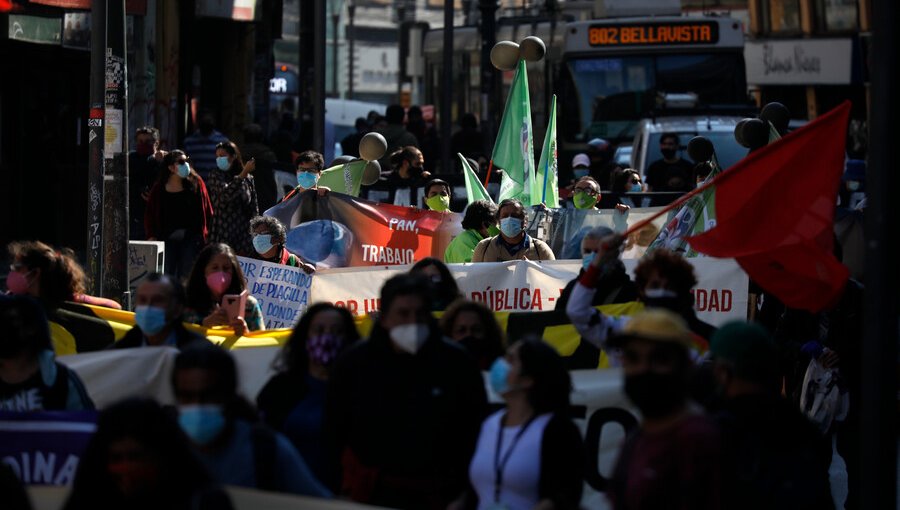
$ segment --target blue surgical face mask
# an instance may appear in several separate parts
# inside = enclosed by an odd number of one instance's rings
[[[183,163],[178,165],[178,173],[179,177],[183,178],[187,178],[189,176],[190,172],[190,168],[188,164],[187,163]]]
[[[511,238],[519,235],[522,231],[523,223],[521,219],[513,217],[507,217],[500,220],[500,231],[506,236]]]
[[[261,255],[269,251],[273,247],[272,238],[272,234],[255,234],[252,239],[252,242],[255,250]]]
[[[501,395],[509,391],[508,375],[511,369],[511,366],[507,360],[501,356],[495,360],[490,369],[489,374],[489,380],[491,388],[497,395]]]
[[[315,173],[302,171],[297,174],[297,181],[299,186],[305,189],[309,189],[315,187],[317,182],[318,177]]]
[[[185,405],[179,407],[179,411],[178,422],[182,429],[191,440],[200,445],[206,445],[219,436],[225,426],[226,422],[221,405]]]
[[[636,183],[634,184],[633,184],[630,190],[630,192],[635,193],[639,193],[643,191],[641,184],[637,183]]]
[[[574,168],[573,170],[575,178],[578,179],[588,176],[589,172],[589,168]]]
[[[596,252],[589,252],[591,253],[584,254],[582,260],[583,270],[587,270],[589,266],[594,259],[596,255]]]
[[[160,332],[167,325],[166,312],[164,308],[142,305],[135,308],[135,322],[143,333],[147,335],[154,335]]]
[[[230,165],[229,166],[228,158],[224,156],[221,156],[216,158],[216,162],[217,166],[220,170],[226,170],[228,169]]]

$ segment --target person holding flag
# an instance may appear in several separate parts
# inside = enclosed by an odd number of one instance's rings
[[[482,240],[498,233],[496,225],[497,206],[491,202],[486,200],[478,200],[469,204],[462,222],[463,232],[458,235],[450,242],[445,251],[444,258],[444,263],[465,263],[472,262],[473,255],[476,247]]]
[[[311,150],[302,152],[296,159],[295,162],[298,186],[284,197],[281,202],[285,202],[292,198],[299,193],[312,189],[316,190],[320,196],[326,194],[330,189],[323,186],[318,186],[318,182],[322,174],[324,167],[324,158],[320,153]]]

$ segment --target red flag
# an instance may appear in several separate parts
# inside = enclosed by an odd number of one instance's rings
[[[851,103],[845,103],[778,141],[751,154],[716,179],[716,227],[690,238],[689,243],[696,250],[711,256],[735,258],[753,280],[788,306],[815,311],[827,308],[837,300],[850,272],[833,257],[833,215],[845,157],[845,140]]]

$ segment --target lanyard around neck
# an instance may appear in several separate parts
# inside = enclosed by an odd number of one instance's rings
[[[522,426],[514,437],[506,454],[501,457],[503,439],[504,423],[506,418],[505,414],[501,419],[499,424],[495,451],[494,460],[495,477],[494,494],[494,499],[498,504],[503,482],[503,472],[517,444],[535,418],[533,414]]]

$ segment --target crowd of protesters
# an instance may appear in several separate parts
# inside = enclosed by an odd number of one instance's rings
[[[8,293],[0,296],[0,411],[93,410],[95,404],[78,375],[54,358],[53,325],[82,329],[78,336],[92,339],[91,349],[178,348],[170,383],[177,405],[168,408],[138,395],[100,410],[96,430],[79,465],[65,508],[232,508],[225,485],[325,498],[345,498],[382,507],[420,509],[580,509],[588,462],[582,432],[571,414],[572,369],[596,369],[601,355],[621,370],[623,391],[642,420],[623,442],[605,494],[614,509],[834,509],[829,478],[833,434],[847,466],[851,509],[859,466],[849,444],[858,429],[858,371],[861,287],[851,280],[836,308],[817,315],[790,309],[769,298],[754,322],[732,322],[718,329],[696,317],[692,290],[698,281],[693,268],[681,255],[660,248],[641,260],[630,277],[621,260],[622,237],[601,226],[589,231],[581,241],[582,270],[563,290],[556,310],[581,336],[574,353],[564,358],[537,334],[509,338],[488,307],[463,297],[446,262],[550,261],[555,256],[546,243],[527,234],[525,206],[517,200],[470,203],[463,220],[464,231],[449,244],[443,261],[429,257],[384,283],[369,335],[362,335],[348,310],[325,303],[307,308],[272,366],[276,372],[257,395],[241,395],[233,355],[187,326],[231,329],[237,336],[265,328],[259,303],[248,292],[238,255],[315,271],[315,265],[286,249],[286,226],[259,213],[272,203],[260,201],[254,176],[268,156],[243,160],[241,147],[226,139],[205,116],[199,131],[185,142],[186,150],[160,151],[158,132],[148,127],[138,131],[132,194],[135,232],[166,243],[166,272],[149,274],[136,289],[134,328],[117,341],[73,318],[90,305],[121,308],[118,303],[85,294],[85,274],[72,253],[33,240],[11,243]],[[389,144],[387,182],[399,187],[413,181],[424,188],[427,208],[448,211],[451,185],[430,175],[422,141],[435,134],[413,110],[405,128],[403,108],[389,107],[385,118],[361,119],[343,150],[349,152],[365,131],[379,124]],[[572,202],[577,209],[596,208],[606,187],[614,191],[613,207],[627,211],[626,193],[644,190],[639,173],[615,166],[609,144],[601,139],[573,160]],[[843,422],[803,412],[800,395],[803,375],[811,360],[840,377],[851,402]],[[664,157],[646,177],[652,189],[693,186],[685,164],[668,151],[673,140],[663,136]],[[330,192],[317,184],[326,163],[321,154],[305,150],[290,163],[298,178],[294,192]],[[475,118],[467,116],[452,143],[483,158]],[[630,316],[607,316],[597,306],[638,301],[644,310]],[[848,181],[841,198],[858,205],[857,186]],[[240,310],[225,305],[226,296],[243,296]],[[503,406],[490,407],[489,395]]]

